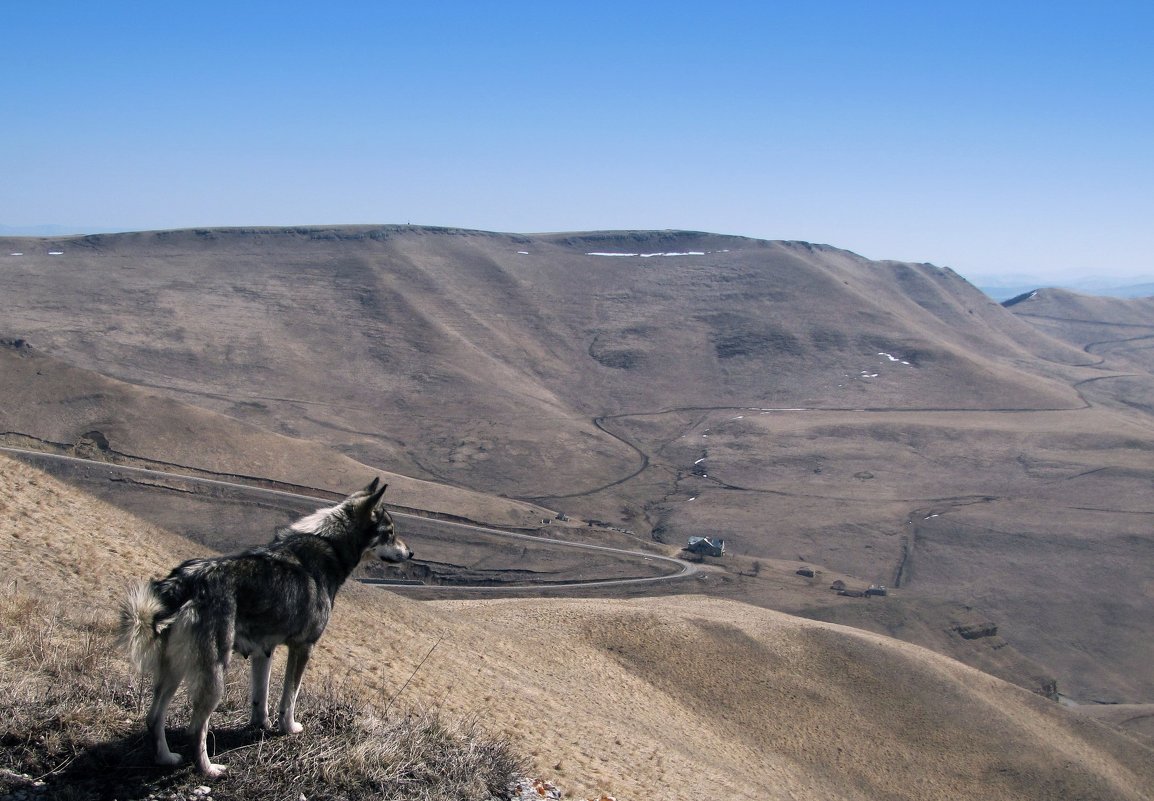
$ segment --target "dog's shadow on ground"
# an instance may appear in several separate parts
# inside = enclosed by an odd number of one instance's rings
[[[172,750],[185,758],[180,765],[169,767],[155,765],[151,742],[143,732],[97,744],[86,749],[70,762],[44,778],[48,786],[69,787],[74,798],[109,799],[124,799],[145,798],[158,793],[186,790],[205,784],[205,778],[197,772],[194,759],[196,740],[182,728],[169,728],[168,741]],[[241,749],[258,748],[268,739],[280,737],[278,733],[266,731],[247,725],[211,729],[208,741],[210,757],[228,764],[228,754]]]

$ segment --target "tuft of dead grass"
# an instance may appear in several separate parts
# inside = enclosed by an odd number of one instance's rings
[[[116,651],[113,623],[70,614],[62,605],[10,591],[0,594],[0,753],[0,796],[36,781],[45,783],[51,797],[71,801],[187,797],[205,780],[188,765],[175,769],[155,767],[143,730],[143,714],[149,700],[145,683]],[[387,714],[363,703],[332,681],[304,687],[300,707],[307,731],[298,736],[282,737],[247,727],[247,671],[233,669],[224,701],[213,718],[209,748],[230,770],[212,785],[215,800],[244,799],[356,801],[369,798],[387,801],[471,801],[501,796],[526,767],[526,761],[505,739],[488,734],[477,719],[449,720],[434,710],[410,709]],[[170,731],[170,741],[177,752],[190,749],[186,736]],[[186,706],[179,697],[173,711],[180,715]]]

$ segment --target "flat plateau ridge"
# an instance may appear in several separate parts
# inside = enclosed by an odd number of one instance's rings
[[[636,467],[636,451],[598,428],[592,420],[684,408],[753,407],[1004,409],[1076,408],[1080,399],[1048,364],[1079,364],[1085,355],[1023,324],[947,269],[871,261],[834,248],[680,232],[523,236],[403,227],[377,228],[213,230],[104,235],[64,240],[8,240],[0,265],[6,282],[5,323],[11,333],[68,362],[284,433],[330,443],[362,461],[392,464],[399,472],[516,496],[554,497],[591,489]],[[878,367],[910,369],[872,379]]]
[[[279,229],[217,229],[0,241],[5,300],[0,321],[0,432],[7,443],[137,464],[172,462],[183,469],[341,491],[377,470],[393,472],[403,506],[524,529],[558,513],[599,526],[544,526],[543,533],[673,553],[693,534],[724,537],[729,553],[688,586],[701,597],[630,600],[656,617],[700,614],[715,622],[777,610],[881,633],[935,650],[1026,688],[1076,699],[1142,705],[1154,700],[1154,589],[1152,384],[1154,321],[1147,301],[1107,301],[1045,291],[1004,309],[949,270],[930,265],[871,261],[835,247],[675,231],[522,235],[404,226],[350,226]],[[716,686],[743,659],[694,668],[700,703],[718,704]],[[881,582],[893,590],[886,600],[841,598],[827,589],[834,578],[860,589]],[[159,499],[128,505],[167,527],[179,517]],[[711,638],[718,629],[681,630],[677,660]],[[664,696],[690,692],[653,677]],[[507,603],[527,616],[537,602]],[[215,547],[238,545],[188,532]],[[794,575],[803,564],[816,572],[812,580]]]
[[[1066,798],[1139,801],[1154,792],[1154,751],[1132,738],[1033,694],[918,647],[856,629],[809,621],[746,604],[697,596],[632,600],[511,600],[420,603],[355,583],[342,594],[332,625],[315,654],[305,686],[329,674],[360,687],[368,698],[390,698],[440,637],[445,639],[405,689],[405,703],[439,706],[452,715],[477,715],[488,728],[505,732],[576,798],[612,791],[618,798],[849,800],[1041,799]],[[109,624],[120,592],[141,575],[157,575],[201,548],[0,455],[0,547],[5,555],[0,580],[30,592],[90,605],[97,619]]]

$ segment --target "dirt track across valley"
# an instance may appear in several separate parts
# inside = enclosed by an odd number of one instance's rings
[[[461,533],[529,544],[538,548],[572,550],[610,556],[617,560],[640,561],[651,571],[655,565],[660,567],[658,574],[624,576],[582,577],[555,575],[550,581],[518,583],[495,581],[473,584],[454,580],[451,586],[452,591],[480,592],[585,589],[595,587],[621,587],[667,582],[688,577],[698,572],[698,565],[674,557],[524,533],[464,522],[431,518],[418,513],[393,510],[392,514],[424,528],[449,529],[445,539],[460,540]],[[267,488],[234,481],[193,476],[160,470],[127,466],[70,456],[10,447],[0,447],[0,451],[43,467],[62,466],[74,474],[79,470],[91,478],[97,471],[105,481],[122,482],[166,492],[196,493],[259,505],[299,507],[331,504],[335,498],[329,493],[318,489],[314,495]],[[386,584],[394,591],[416,592],[445,589],[444,585],[410,581],[400,583],[387,579],[364,577],[363,582],[371,584]]]

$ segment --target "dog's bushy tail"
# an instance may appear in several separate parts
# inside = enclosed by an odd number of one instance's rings
[[[144,674],[154,675],[158,672],[162,641],[161,636],[172,620],[172,612],[157,593],[156,581],[143,581],[133,587],[122,604],[120,612],[120,640],[134,666]]]

